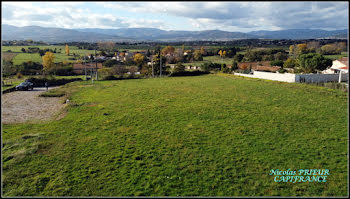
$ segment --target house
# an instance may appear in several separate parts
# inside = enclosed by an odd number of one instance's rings
[[[73,64],[73,72],[77,74],[85,74],[86,71],[86,74],[90,74],[92,72],[96,72],[96,63],[84,63],[86,64],[80,63],[75,63],[77,64]],[[97,69],[101,69],[102,67],[102,63],[97,63]]]
[[[343,73],[348,73],[348,57],[343,57],[337,60],[335,60],[332,62],[332,66],[321,72],[324,74],[333,74],[342,72]]]
[[[194,70],[199,70],[201,68],[198,66],[191,66],[191,69]]]

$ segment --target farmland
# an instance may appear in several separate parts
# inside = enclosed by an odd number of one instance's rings
[[[292,84],[245,78],[219,74],[194,77],[160,78],[116,81],[74,82],[60,89],[68,94],[70,101],[63,119],[39,123],[3,124],[3,196],[141,196],[338,196],[347,196],[348,178],[347,93],[322,87],[300,84]],[[310,169],[329,169],[330,173],[326,183],[277,183],[269,173],[271,169],[287,170]]]
[[[71,56],[67,56],[65,53],[65,46],[55,46],[51,45],[53,46],[2,46],[2,51],[5,55],[12,54],[16,53],[17,55],[11,57],[12,60],[14,65],[18,65],[24,62],[29,61],[38,62],[42,63],[42,59],[39,54],[40,53],[23,53],[21,50],[23,47],[26,51],[29,48],[50,49],[54,50],[55,48],[58,52],[60,50],[61,53],[55,53],[55,61],[56,63],[66,61],[71,62],[75,62],[75,60],[69,60],[69,58],[73,58],[72,54],[81,55],[94,54],[95,52],[94,50],[88,50],[80,49],[79,50],[77,46],[71,46],[69,47]],[[98,54],[100,52],[98,51],[97,51]]]

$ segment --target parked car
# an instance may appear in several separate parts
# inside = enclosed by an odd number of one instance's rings
[[[16,90],[33,90],[33,83],[29,82],[24,82],[20,83],[17,87],[16,85]]]

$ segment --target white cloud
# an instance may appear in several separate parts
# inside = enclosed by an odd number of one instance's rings
[[[94,2],[92,3],[82,2],[2,2],[2,18],[3,22],[11,25],[21,26],[28,25],[38,25],[55,27],[74,28],[109,28],[132,27],[149,27],[165,29],[181,29],[177,22],[177,27],[174,26],[170,18],[177,17],[183,19],[184,23],[188,23],[194,30],[217,29],[232,31],[271,30],[302,28],[341,29],[348,28],[348,2]],[[111,14],[97,13],[94,9],[80,8],[87,4],[108,9],[121,10],[127,13],[133,13],[136,17],[119,17]],[[149,16],[153,19],[136,18],[140,16]],[[164,16],[157,19],[160,13]]]

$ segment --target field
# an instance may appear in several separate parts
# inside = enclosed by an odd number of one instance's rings
[[[2,57],[5,61],[10,61],[18,54],[16,53],[4,53],[3,52]]]
[[[341,55],[325,55],[325,57],[326,57],[333,60],[339,59],[343,57],[348,57],[348,52],[342,52]]]
[[[74,82],[61,89],[69,93],[70,103],[63,113],[67,115],[63,119],[33,124],[3,125],[3,196],[135,196],[143,195],[150,196],[342,196],[347,196],[348,129],[347,94],[341,91],[308,85],[283,83],[238,77],[231,75],[205,75],[207,76],[145,79],[116,81]],[[274,183],[274,176],[269,175],[271,169],[287,170],[310,169],[329,169],[330,173],[326,183]]]
[[[80,49],[79,50],[77,46],[69,46],[71,56],[67,56],[65,53],[65,46],[2,46],[2,51],[5,55],[9,54],[11,54],[7,51],[10,50],[12,54],[14,53],[18,54],[16,56],[12,56],[11,58],[14,64],[14,65],[18,65],[24,62],[29,61],[38,62],[42,63],[42,59],[39,54],[40,53],[24,53],[20,50],[23,48],[27,49],[31,47],[37,47],[41,49],[50,49],[54,50],[55,48],[58,52],[58,50],[61,49],[61,53],[55,53],[55,61],[56,63],[66,61],[71,62],[75,62],[75,60],[70,60],[67,58],[73,58],[72,54],[74,53],[78,55],[82,55],[93,54],[96,52],[93,50],[84,50]],[[97,53],[99,52],[98,50]]]

